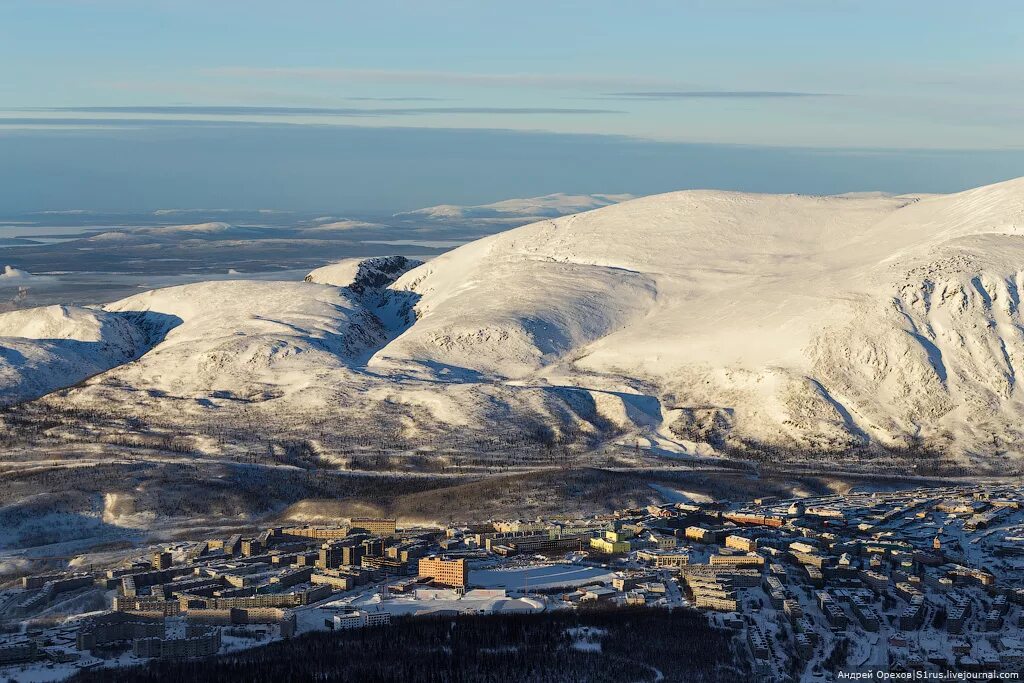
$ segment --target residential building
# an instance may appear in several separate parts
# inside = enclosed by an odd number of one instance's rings
[[[418,576],[429,578],[436,584],[457,588],[465,588],[468,584],[468,567],[465,559],[449,559],[434,556],[420,559],[418,565]]]

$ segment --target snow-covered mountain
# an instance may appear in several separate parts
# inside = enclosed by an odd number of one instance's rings
[[[556,217],[568,214],[592,210],[632,199],[632,194],[600,194],[578,195],[556,193],[538,197],[510,199],[487,204],[467,206],[444,204],[396,214],[401,217],[417,217],[440,221],[479,219],[488,219],[518,221],[528,218]]]
[[[358,294],[375,289],[380,290],[391,284],[400,276],[411,269],[422,264],[421,261],[400,256],[391,256],[387,257],[355,258],[345,260],[313,270],[303,279],[307,282],[344,287]]]
[[[57,305],[0,314],[0,406],[36,398],[57,389],[75,384],[91,376],[122,364],[139,356],[147,349],[146,336],[132,318],[120,316],[96,309]]]
[[[108,311],[129,315],[144,312],[143,320],[155,325],[162,341],[140,359],[96,379],[96,385],[127,386],[149,390],[159,396],[205,397],[252,400],[299,392],[316,381],[317,376],[353,361],[369,349],[376,348],[385,338],[380,322],[359,303],[355,296],[343,288],[298,282],[231,281],[201,283],[150,291],[106,306]]]
[[[644,198],[584,214],[535,224],[487,238],[441,256],[395,283],[419,294],[417,324],[376,354],[370,365],[441,361],[512,381],[613,389],[621,382],[658,400],[662,421],[676,436],[809,449],[836,449],[871,443],[895,448],[925,443],[960,450],[1010,449],[1017,437],[1022,405],[1016,378],[1024,358],[1018,291],[1024,267],[1024,181],[1018,180],[950,196],[928,198],[869,196],[824,197],[770,196],[717,192],[682,192]]]
[[[930,449],[961,461],[994,463],[1019,453],[1024,413],[1024,326],[1018,305],[1024,278],[1024,178],[948,196],[780,196],[689,190],[622,202],[593,211],[539,222],[473,242],[428,262],[347,262],[312,272],[305,282],[218,281],[149,292],[88,312],[113,340],[125,339],[126,349],[107,366],[131,359],[139,345],[155,344],[144,356],[45,399],[71,406],[110,407],[169,423],[184,415],[229,421],[241,411],[262,411],[266,430],[285,415],[293,427],[305,414],[340,425],[387,420],[410,444],[437,433],[521,430],[546,441],[599,443],[632,434],[669,451],[755,450],[796,453]],[[18,396],[30,376],[57,376],[66,358],[53,348],[26,366],[9,360],[26,341],[29,320],[54,314],[40,309],[0,316],[5,360],[18,371],[1,377],[4,395]],[[63,383],[70,386],[92,372],[80,372]]]

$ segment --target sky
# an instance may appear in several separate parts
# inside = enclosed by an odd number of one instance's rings
[[[870,0],[736,0],[487,2],[480,0],[271,1],[263,0],[0,0],[0,104],[0,211],[84,208],[112,210],[194,206],[400,210],[441,202],[480,202],[553,191],[647,193],[692,187],[801,192],[884,191],[949,191],[1024,174],[1024,52],[1018,43],[1024,5],[1016,0],[874,2]]]

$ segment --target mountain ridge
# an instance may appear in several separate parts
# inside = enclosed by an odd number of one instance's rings
[[[96,309],[106,315],[160,314],[182,320],[150,349],[76,386],[41,399],[49,404],[94,408],[105,405],[172,425],[174,415],[193,420],[233,420],[241,404],[264,415],[267,429],[301,434],[303,414],[332,415],[347,423],[376,418],[402,452],[453,434],[517,433],[523,440],[588,449],[641,440],[650,450],[675,455],[862,453],[929,452],[963,466],[1016,466],[1024,405],[1024,328],[1018,307],[1024,279],[1024,178],[951,195],[769,195],[701,190],[655,195],[539,222],[477,240],[418,266],[406,259],[344,262],[312,272],[305,283],[212,282],[148,292]],[[319,445],[326,459],[343,463],[347,454],[327,440]]]

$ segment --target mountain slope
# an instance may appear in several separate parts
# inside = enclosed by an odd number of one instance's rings
[[[314,284],[233,280],[181,286],[147,292],[106,306],[106,310],[141,315],[144,320],[162,319],[180,321],[167,331],[162,342],[136,362],[110,372],[95,383],[147,389],[151,394],[195,397],[224,396],[256,400],[298,390],[316,380],[316,374],[345,366],[385,338],[381,324],[342,288]]]
[[[198,432],[206,425],[259,424],[261,435],[307,438],[314,423],[321,457],[347,462],[352,441],[371,431],[373,448],[396,451],[466,448],[480,458],[532,443],[589,450],[618,439],[668,453],[746,452],[758,457],[819,459],[823,453],[891,454],[933,452],[960,463],[999,466],[1007,455],[1018,460],[1024,402],[1024,326],[1018,305],[1024,278],[1024,179],[945,196],[854,195],[823,197],[690,191],[648,197],[541,222],[475,241],[417,267],[403,259],[344,262],[312,272],[304,283],[225,281],[158,290],[108,305],[101,313],[131,322],[154,347],[140,358],[45,400],[55,405],[110,409],[168,426],[184,419]],[[532,449],[530,457],[550,457],[550,451]]]
[[[36,398],[56,389],[77,383],[90,376],[120,365],[140,355],[147,347],[145,334],[132,320],[100,310],[70,306],[49,306],[44,308],[14,311],[0,314],[0,404],[5,405]]]
[[[799,450],[835,450],[871,444],[901,449],[922,444],[957,451],[1002,450],[1018,438],[1022,403],[1017,381],[1024,360],[1018,295],[1024,263],[1024,181],[1018,180],[955,195],[923,198],[871,196],[824,197],[770,196],[715,192],[683,192],[640,199],[585,214],[546,221],[481,240],[441,256],[395,283],[419,296],[417,325],[377,353],[370,365],[413,365],[424,358],[451,362],[502,380],[532,375],[536,380],[593,388],[627,377],[661,403],[666,425],[684,439],[710,433],[737,446],[760,444]],[[603,319],[593,312],[629,311],[583,335],[578,327]],[[640,280],[647,297],[634,294]]]
[[[303,280],[308,282],[344,287],[357,294],[361,294],[374,289],[378,290],[390,284],[404,273],[421,264],[421,261],[400,256],[389,256],[385,257],[357,258],[348,259],[313,270]]]

